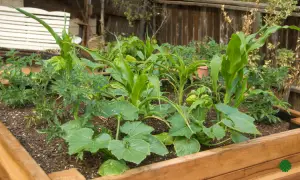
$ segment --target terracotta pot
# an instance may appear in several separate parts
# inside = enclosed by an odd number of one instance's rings
[[[201,80],[202,77],[205,77],[209,75],[208,66],[200,66],[200,68],[199,66],[197,70],[198,74],[198,76]]]

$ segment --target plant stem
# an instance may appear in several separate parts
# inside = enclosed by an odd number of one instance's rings
[[[119,136],[120,124],[121,120],[121,116],[118,116],[117,119],[118,123],[117,124],[117,129],[116,136],[116,140],[118,140]]]
[[[179,98],[178,101],[179,105],[182,105],[183,101],[184,91],[184,84],[180,84],[179,92],[179,96],[177,97]]]
[[[202,143],[203,145],[210,146],[216,146],[224,143],[232,139],[230,138],[229,138],[225,140],[215,144],[210,144]]]

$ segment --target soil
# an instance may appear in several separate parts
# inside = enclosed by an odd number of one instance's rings
[[[26,128],[28,120],[26,120],[26,116],[31,116],[33,107],[27,107],[15,109],[7,107],[0,103],[0,119],[20,142],[47,174],[48,173],[65,170],[72,168],[76,168],[88,179],[98,177],[97,172],[99,167],[103,160],[101,154],[93,155],[86,153],[83,161],[77,160],[75,156],[68,155],[67,145],[63,141],[58,139],[51,142],[52,143],[47,143],[45,134],[38,133],[37,130],[42,128],[40,125],[33,128]],[[281,132],[288,131],[289,123],[284,121],[274,125],[257,124],[259,129],[263,136]],[[150,156],[139,165],[140,166],[171,159],[176,157],[174,150],[170,148],[170,153],[166,156],[162,157],[154,154]],[[154,133],[160,133],[167,130],[167,126],[162,122],[157,120],[150,119],[145,121],[145,123],[152,126],[156,129]],[[116,125],[114,120],[99,119],[94,120],[97,124],[105,126],[112,130],[115,129]],[[128,165],[132,168],[137,167],[137,165],[129,163]],[[213,114],[208,115],[213,118]],[[208,149],[204,147],[203,149]]]

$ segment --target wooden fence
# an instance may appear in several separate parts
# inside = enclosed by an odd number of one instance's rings
[[[176,1],[160,0],[158,2],[163,6],[167,14],[168,18],[165,24],[158,35],[158,40],[162,43],[167,42],[176,45],[185,45],[194,40],[202,40],[206,37],[210,37],[221,43],[227,44],[233,32],[237,31],[241,31],[244,21],[243,16],[247,14],[253,8],[257,8],[261,18],[265,15],[266,4],[262,4],[258,6],[254,3],[230,1],[210,0],[178,0]],[[281,30],[269,39],[273,43],[280,42],[280,47],[282,48],[295,49],[298,37],[300,36],[299,32],[292,30]],[[287,25],[293,25],[300,26],[300,13],[294,12],[291,17],[288,17],[284,24]],[[233,21],[230,25],[224,21],[221,8],[224,3],[225,10]],[[252,26],[252,31],[257,32],[259,19],[257,19]],[[297,10],[299,10],[298,6]]]

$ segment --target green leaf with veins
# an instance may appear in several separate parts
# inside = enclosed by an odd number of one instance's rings
[[[169,134],[172,136],[184,136],[188,138],[189,138],[195,133],[201,131],[201,127],[198,125],[192,122],[190,124],[191,129],[189,129],[189,128],[180,114],[176,113],[171,117],[167,120],[171,123],[171,129],[169,130]],[[191,130],[192,128],[192,132]]]
[[[234,143],[238,143],[243,142],[248,140],[250,139],[246,137],[238,132],[232,131],[231,134],[231,138]]]
[[[121,131],[122,132],[130,136],[130,138],[140,138],[145,135],[149,135],[153,130],[154,132],[154,128],[145,124],[141,122],[127,122],[123,125],[122,125],[120,129]]]
[[[71,155],[84,151],[90,151],[93,153],[97,152],[99,149],[103,149],[108,147],[108,144],[111,139],[111,137],[107,134],[101,134],[94,139],[93,140],[94,131],[91,129],[87,128],[83,128],[81,129],[72,131],[70,135],[66,141],[68,142],[69,146],[69,154]]]
[[[124,120],[128,120],[132,121],[138,119],[138,113],[139,109],[127,101],[126,101],[120,100],[122,101],[102,101],[98,102],[96,109],[98,112],[94,115],[106,117],[107,118],[116,116],[121,115]]]
[[[153,105],[151,108],[151,112],[155,112],[156,114],[154,115],[159,115],[159,117],[165,118],[170,114],[176,112],[176,109],[172,106],[169,104],[161,104],[159,105]]]
[[[90,153],[95,153],[99,151],[99,149],[103,149],[107,148],[109,143],[111,140],[111,136],[108,134],[105,133],[101,134],[94,138],[91,144],[89,144],[86,148],[86,150],[92,152]]]
[[[227,105],[221,103],[216,105],[216,109],[221,112],[225,114],[228,118],[229,119],[233,122],[233,126],[230,128],[232,128],[243,133],[256,134],[260,134],[260,133],[257,129],[254,123],[254,118],[251,117],[246,114],[241,112],[236,108],[231,107]]]
[[[184,137],[177,137],[174,142],[174,146],[177,156],[183,156],[199,152],[200,150],[200,144],[195,138],[189,139],[188,139]]]
[[[152,135],[149,135],[145,136],[144,140],[148,142],[150,145],[150,151],[156,154],[163,156],[169,153],[168,150],[164,144],[158,139],[154,136]]]
[[[168,145],[172,145],[174,140],[172,139],[174,138],[167,133],[165,132],[160,134],[154,135],[157,139],[158,139],[164,144],[168,146]]]
[[[222,127],[218,124],[216,124],[212,126],[212,131],[213,135],[218,139],[216,140],[220,140],[224,138],[226,134],[226,133],[223,127]]]
[[[118,140],[114,140],[110,141],[108,148],[114,156],[116,156],[119,160],[124,159],[124,160],[138,164],[139,164],[148,156],[146,155],[150,155],[150,144],[145,141],[141,139],[135,139],[127,138],[122,141]]]
[[[128,170],[129,170],[129,168],[124,161],[121,161],[110,159],[106,161],[99,167],[98,174],[102,176],[117,175],[119,175],[123,173]]]

